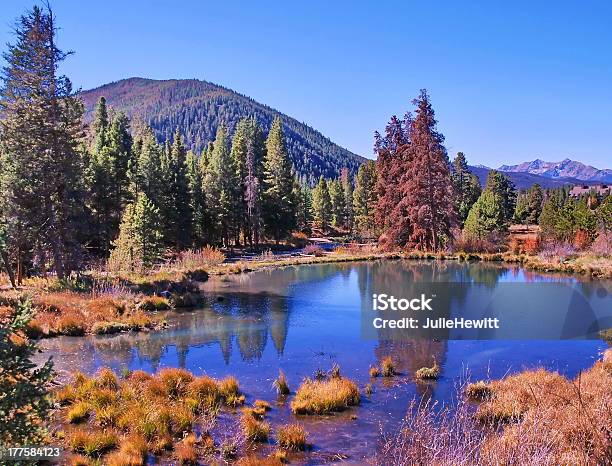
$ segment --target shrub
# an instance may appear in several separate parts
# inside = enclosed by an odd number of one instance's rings
[[[324,414],[343,410],[350,406],[358,405],[360,401],[359,391],[357,385],[349,379],[345,378],[331,378],[324,380],[305,380],[296,392],[295,398],[291,403],[291,408],[294,413],[299,414]]]
[[[178,256],[175,262],[172,264],[173,268],[188,271],[192,271],[208,267],[216,266],[224,262],[226,258],[225,254],[218,249],[210,246],[206,246],[200,249],[182,251]]]
[[[279,374],[278,378],[274,380],[273,385],[279,395],[285,396],[290,394],[290,391],[285,373],[281,370],[279,370]]]
[[[303,250],[303,254],[309,255],[313,255],[316,257],[321,257],[324,255],[324,251],[319,245],[313,244],[311,244],[306,246]]]
[[[308,435],[303,426],[297,423],[291,423],[279,427],[277,431],[277,440],[279,445],[283,448],[296,451],[304,451],[307,447],[307,437]]]
[[[440,368],[436,362],[432,367],[423,367],[417,370],[414,377],[418,380],[434,380],[438,378],[440,374]]]
[[[541,250],[538,256],[542,259],[548,262],[561,262],[575,254],[575,248],[571,245],[567,243],[553,241],[551,242],[547,242],[542,245]]]
[[[301,232],[292,232],[290,237],[289,242],[293,247],[298,248],[304,248],[308,243],[308,237],[305,233]]]
[[[80,336],[84,335],[85,331],[85,326],[82,320],[79,319],[73,315],[62,315],[58,320],[55,329],[56,332],[62,335],[75,336]]]
[[[378,367],[376,366],[370,366],[369,371],[369,373],[370,377],[375,378],[379,376],[380,375],[380,371]]]

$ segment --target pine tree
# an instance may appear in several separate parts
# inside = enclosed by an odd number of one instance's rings
[[[237,206],[236,214],[239,222],[239,228],[245,241],[250,244],[259,242],[260,230],[261,195],[260,190],[263,166],[262,164],[265,151],[263,133],[255,118],[245,118],[238,123],[232,141],[231,155],[236,169],[240,201]]]
[[[541,214],[544,194],[539,184],[535,184],[525,192],[518,194],[513,220],[518,223],[530,225],[537,225]]]
[[[115,215],[119,217],[126,205],[134,200],[129,190],[130,180],[130,173],[135,171],[136,167],[136,161],[132,151],[133,141],[130,131],[130,122],[127,116],[122,112],[118,112],[112,120],[108,133],[108,146],[112,155],[113,175],[113,183],[115,200],[114,202],[118,209]]]
[[[236,216],[236,207],[239,201],[236,177],[236,170],[228,146],[228,139],[225,127],[219,126],[213,148],[208,165],[205,182],[206,196],[206,202],[211,214],[214,230],[220,238],[224,246],[230,246],[230,239],[235,238]]]
[[[177,127],[174,135],[170,153],[171,192],[172,206],[170,218],[173,222],[170,226],[171,236],[169,240],[175,246],[177,251],[187,248],[191,245],[192,214],[188,175],[187,174],[188,169],[186,159],[187,153],[182,141],[181,135]]]
[[[83,222],[82,197],[83,157],[79,150],[79,141],[83,136],[82,116],[83,104],[73,92],[69,78],[57,74],[59,64],[68,55],[58,49],[55,43],[56,27],[52,11],[35,7],[20,19],[15,30],[16,40],[4,55],[6,63],[2,76],[3,85],[0,94],[0,132],[2,136],[2,178],[0,182],[1,206],[9,235],[9,242],[17,257],[18,280],[20,280],[24,256],[35,247],[39,265],[44,269],[47,256],[51,257],[56,274],[61,278],[80,266],[82,250],[77,226]]]
[[[486,187],[496,193],[502,201],[502,210],[505,222],[509,222],[513,217],[515,209],[517,196],[515,187],[511,180],[507,176],[496,170],[491,170],[488,175],[486,185]]]
[[[161,197],[164,190],[164,177],[162,165],[162,151],[150,127],[146,127],[141,136],[135,143],[138,155],[137,168],[135,179],[132,188],[134,197],[137,197],[138,192],[142,192],[152,201],[155,206],[159,208],[163,206]]]
[[[114,241],[108,267],[112,270],[133,271],[144,272],[162,257],[163,250],[163,233],[159,210],[144,193],[139,193],[135,202],[127,206],[123,215],[118,238]]]
[[[33,315],[30,301],[20,300],[14,306],[14,310],[9,317],[0,327],[0,394],[0,443],[5,447],[22,447],[26,445],[42,444],[48,435],[43,427],[48,419],[52,406],[48,391],[53,375],[53,367],[51,359],[39,366],[31,360],[38,351],[35,343],[29,340],[26,334],[27,325]]]
[[[462,152],[458,152],[456,157],[453,162],[452,168],[453,168],[451,177],[455,193],[455,207],[461,226],[465,221],[469,211],[472,206],[481,194],[481,189],[477,177],[470,172],[465,156]]]
[[[108,110],[105,97],[101,96],[98,101],[92,126],[94,134],[94,138],[92,148],[91,148],[93,152],[100,152],[103,148],[107,146],[107,141],[109,126]]]
[[[313,214],[312,210],[313,208],[312,191],[307,184],[300,184],[296,179],[294,190],[294,196],[298,201],[297,205],[296,222],[297,229],[301,231],[306,231],[310,230],[311,223],[313,219]]]
[[[331,200],[328,188],[328,184],[325,179],[321,176],[319,182],[313,191],[313,196],[312,204],[314,221],[317,227],[324,233],[328,232],[332,219],[332,207]]]
[[[295,225],[295,201],[293,197],[293,178],[291,162],[287,150],[281,120],[277,117],[273,122],[266,141],[266,153],[264,158],[263,187],[263,212],[265,227],[278,244],[281,238],[286,236]]]
[[[464,227],[464,236],[469,239],[486,240],[490,239],[491,234],[496,232],[503,233],[507,230],[510,218],[508,216],[508,191],[513,188],[507,177],[492,169],[489,173],[485,187],[481,195],[469,211]]]
[[[492,189],[485,189],[469,211],[464,227],[464,235],[466,239],[487,240],[491,233],[503,230],[505,223],[502,200]]]
[[[186,175],[189,194],[191,216],[191,242],[196,248],[204,245],[207,240],[207,223],[205,198],[203,188],[203,174],[200,166],[199,161],[192,151],[188,151],[186,158],[186,162],[187,170]]]
[[[261,180],[261,159],[255,155],[254,144],[253,140],[249,140],[247,144],[246,165],[246,176],[244,182],[244,199],[246,207],[246,217],[245,236],[250,244],[259,245],[262,224],[261,216],[262,212],[261,187],[260,178]]]
[[[341,172],[341,176],[340,178],[343,190],[344,198],[344,206],[343,225],[347,230],[352,232],[353,228],[354,220],[353,197],[353,184],[351,178],[350,173],[346,167]]]
[[[353,200],[355,220],[355,229],[358,235],[362,237],[369,238],[375,237],[376,228],[375,213],[377,202],[377,192],[376,188],[377,182],[377,176],[376,163],[373,161],[366,161],[360,167],[357,176]]]
[[[410,170],[401,182],[401,187],[406,203],[406,212],[410,222],[410,232],[407,239],[407,244],[418,249],[438,251],[451,237],[451,230],[456,220],[453,202],[453,192],[446,149],[443,145],[444,136],[436,130],[436,122],[433,109],[426,91],[422,90],[420,96],[412,103],[417,106],[416,117],[411,121],[410,134],[411,142],[406,149]]]
[[[332,221],[333,226],[337,228],[342,228],[344,225],[344,218],[346,209],[344,195],[344,191],[339,180],[331,180],[328,184],[328,189],[331,201]]]
[[[376,166],[376,195],[377,201],[375,211],[375,216],[377,227],[385,233],[385,240],[392,244],[406,244],[410,231],[410,223],[407,213],[407,205],[403,190],[404,182],[410,171],[411,154],[407,149],[410,145],[410,129],[412,125],[412,117],[408,112],[402,121],[394,115],[387,125],[384,137],[375,131],[375,139],[374,150],[377,155]]]

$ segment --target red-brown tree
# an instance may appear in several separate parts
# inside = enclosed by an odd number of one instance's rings
[[[401,123],[395,116],[391,119],[384,138],[376,135],[375,149],[378,154],[377,166],[379,175],[378,191],[377,220],[384,233],[382,242],[400,246],[406,246],[418,249],[435,251],[440,250],[451,237],[451,230],[456,222],[448,156],[443,144],[444,138],[437,130],[435,116],[427,92],[422,89],[419,97],[412,102],[417,107],[414,119],[408,115]]]

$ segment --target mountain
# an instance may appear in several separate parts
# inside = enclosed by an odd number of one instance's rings
[[[173,133],[178,126],[187,145],[198,154],[209,141],[214,140],[217,126],[224,123],[232,134],[237,122],[244,117],[255,116],[264,130],[268,131],[274,118],[279,115],[283,123],[289,154],[299,175],[312,183],[322,175],[328,178],[337,177],[343,167],[347,167],[353,175],[365,159],[339,146],[313,128],[235,91],[202,80],[155,80],[135,77],[118,81],[81,93],[86,109],[86,121],[91,121],[98,99],[103,95],[114,110],[123,111],[133,120],[149,123],[160,142]]]
[[[498,170],[506,172],[520,172],[538,175],[548,178],[555,179],[572,178],[583,182],[612,183],[612,170],[608,169],[600,169],[575,161],[569,159],[565,159],[560,162],[548,162],[538,159],[530,162],[526,162],[516,165],[502,165]]]
[[[537,183],[544,189],[556,188],[568,185],[585,184],[597,184],[596,182],[590,181],[586,182],[575,178],[552,178],[540,175],[533,174],[526,172],[519,172],[505,171],[504,173],[515,185],[517,189],[526,189]],[[478,177],[481,185],[485,185],[488,174],[491,169],[481,165],[475,165],[473,166],[469,166],[471,172]],[[500,167],[499,171],[503,171]]]

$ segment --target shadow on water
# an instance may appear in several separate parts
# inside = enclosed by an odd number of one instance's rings
[[[329,370],[334,362],[339,364],[343,374],[356,380],[361,388],[372,381],[375,390],[371,397],[365,397],[361,406],[334,416],[299,418],[310,432],[318,452],[332,455],[339,452],[348,454],[355,463],[370,456],[376,446],[381,429],[393,429],[403,417],[409,402],[415,396],[425,396],[447,401],[452,398],[457,381],[469,372],[474,379],[497,378],[528,367],[542,366],[572,376],[593,363],[605,346],[601,340],[540,341],[395,339],[392,334],[381,334],[375,339],[364,339],[361,332],[362,314],[371,308],[372,293],[382,292],[407,297],[425,283],[472,283],[492,289],[504,282],[576,282],[572,278],[532,273],[519,268],[490,263],[471,264],[451,262],[377,261],[369,262],[287,267],[213,280],[202,286],[208,302],[202,309],[185,312],[169,312],[165,315],[170,327],[161,332],[123,334],[103,337],[61,337],[40,342],[44,350],[41,358],[53,355],[58,371],[65,373],[79,369],[91,374],[103,366],[154,371],[161,367],[184,367],[196,373],[220,377],[230,374],[237,375],[250,403],[257,398],[276,400],[271,384],[281,368],[286,373],[293,391],[304,377],[311,376],[318,369]],[[368,368],[387,356],[392,357],[401,375],[391,379],[369,379]],[[610,283],[579,283],[585,297],[609,304]],[[414,373],[421,367],[432,366],[435,362],[441,366],[441,378],[435,383],[414,383]],[[441,296],[459,312],[468,313],[469,286],[450,296]],[[270,421],[274,425],[294,418],[286,403],[281,403],[271,412]]]

